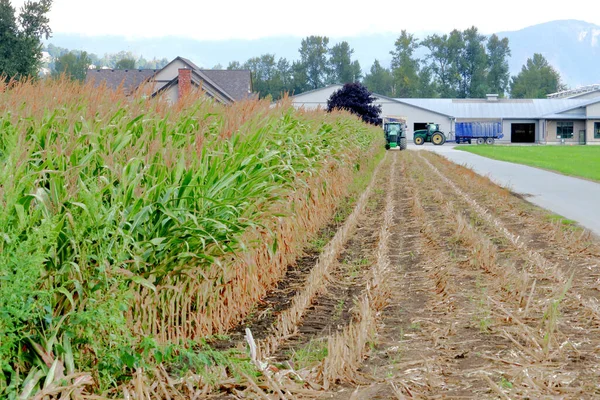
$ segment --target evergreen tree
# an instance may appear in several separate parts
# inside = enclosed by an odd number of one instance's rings
[[[562,84],[560,75],[548,62],[541,54],[535,53],[533,58],[529,58],[517,76],[512,77],[511,88],[511,98],[545,98],[549,94],[564,90],[567,88]]]
[[[15,11],[9,0],[0,0],[0,75],[8,80],[14,78],[18,79],[30,76],[37,76],[41,61],[41,54],[42,48],[41,41],[42,37],[49,38],[51,34],[51,30],[48,24],[49,20],[46,15],[51,8],[52,0],[26,1],[21,9],[17,19]]]
[[[413,57],[414,52],[419,46],[419,42],[412,34],[408,34],[406,30],[402,30],[400,36],[395,43],[395,50],[389,53],[393,56],[391,66],[394,79],[395,91],[396,97],[412,98],[418,96],[419,78],[419,60]]]
[[[375,60],[371,68],[369,73],[364,76],[363,83],[371,92],[387,96],[394,97],[393,84],[394,79],[390,70],[381,66],[380,61]]]

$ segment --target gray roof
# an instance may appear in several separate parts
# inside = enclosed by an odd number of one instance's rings
[[[573,98],[578,97],[585,94],[597,91],[600,91],[600,84],[591,84],[593,85],[581,86],[576,88],[558,92],[547,95],[548,98]]]
[[[252,97],[252,89],[251,72],[248,70],[199,70],[203,73],[225,91],[233,98],[237,101],[251,97]]]
[[[152,77],[159,70],[153,69],[132,69],[128,70],[114,69],[88,69],[86,73],[86,83],[93,82],[94,86],[99,86],[105,81],[107,88],[116,89],[122,85],[126,94],[130,93],[142,83]]]
[[[188,64],[201,80],[205,81],[210,87],[213,90],[221,93],[223,97],[236,101],[248,98],[253,97],[251,73],[249,70],[205,70],[201,69],[194,63],[188,59],[181,57],[176,57],[170,64],[176,60],[179,59]],[[145,81],[150,79],[161,70],[155,69],[133,69],[129,70],[111,69],[93,69],[86,72],[86,82],[93,82],[96,87],[105,82],[108,88],[116,89],[122,84],[126,94],[130,94],[141,84]],[[171,82],[167,82],[157,90],[163,90],[168,86],[177,82],[177,76]]]
[[[232,97],[219,86],[207,77],[201,71],[192,69],[192,85],[200,87],[211,97],[215,98],[220,101],[226,103],[236,101]],[[179,76],[177,76],[162,86],[152,94],[153,97],[164,90],[168,89],[170,87],[179,83]]]
[[[585,106],[591,100],[563,99],[500,99],[496,101],[491,101],[484,99],[395,99],[396,101],[447,116],[457,118],[493,118],[516,119],[535,119]]]
[[[216,70],[202,69],[190,60],[183,57],[178,57],[199,73],[206,76],[234,99],[237,101],[250,97],[252,89],[251,70]]]

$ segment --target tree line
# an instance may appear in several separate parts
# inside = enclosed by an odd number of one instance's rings
[[[444,35],[434,34],[420,40],[403,29],[390,50],[391,61],[389,66],[384,66],[377,58],[364,76],[359,62],[353,59],[354,51],[346,40],[331,46],[327,36],[310,36],[302,39],[297,60],[277,59],[276,54],[265,54],[251,58],[242,63],[233,60],[226,69],[248,69],[252,71],[254,88],[260,97],[280,98],[284,93],[296,94],[334,84],[361,82],[372,92],[392,97],[482,98],[488,93],[495,93],[502,97],[509,95],[514,98],[541,98],[550,93],[565,89],[559,74],[541,54],[534,54],[526,63],[518,75],[510,77],[508,59],[511,55],[508,39],[496,35],[484,36],[475,26],[462,31],[456,30]],[[108,54],[103,57],[83,51],[71,51],[50,44],[44,49],[40,41],[52,35],[47,15],[53,0],[26,1],[18,14],[8,0],[0,0],[0,74],[4,80],[36,77],[42,64],[42,50],[46,50],[53,58],[47,66],[54,75],[65,74],[73,79],[84,80],[89,66],[129,69],[139,68],[160,69],[168,63],[167,58],[147,60],[127,52]],[[425,56],[417,57],[417,50],[425,50]]]
[[[85,79],[86,72],[89,67],[101,68],[105,67],[113,69],[158,69],[162,68],[168,64],[169,60],[165,58],[159,59],[155,58],[147,60],[142,56],[137,56],[133,53],[129,51],[122,51],[115,53],[108,53],[101,57],[93,53],[89,53],[79,50],[71,50],[53,45],[49,44],[43,49],[48,52],[52,59],[47,66],[54,76],[64,74],[74,79],[81,80]]]
[[[230,62],[227,69],[244,69],[252,70],[254,89],[262,97],[277,99],[284,93],[300,93],[330,84],[342,84],[361,81],[371,92],[395,98],[482,98],[490,92],[503,97],[509,95],[514,98],[544,98],[547,94],[566,89],[559,74],[541,54],[534,54],[516,76],[510,76],[508,60],[511,55],[508,38],[500,38],[494,34],[488,37],[480,33],[476,26],[462,31],[454,30],[449,34],[431,34],[421,41],[403,29],[390,52],[391,61],[389,66],[385,66],[376,58],[368,73],[363,75],[359,62],[352,59],[354,51],[345,40],[328,48],[329,38],[320,36],[310,36],[302,40],[298,60],[291,62],[284,58],[277,59],[273,53],[251,58],[244,63]],[[417,57],[417,50],[425,50],[425,57]]]

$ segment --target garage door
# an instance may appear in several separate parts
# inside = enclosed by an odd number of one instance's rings
[[[515,123],[511,125],[511,143],[535,143],[535,123]]]

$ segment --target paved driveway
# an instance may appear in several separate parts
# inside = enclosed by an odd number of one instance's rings
[[[410,144],[409,150],[433,151],[458,164],[465,165],[481,175],[487,176],[496,183],[520,194],[527,195],[529,201],[562,216],[576,221],[582,226],[600,236],[600,184],[577,178],[570,177],[536,168],[502,161],[494,160],[470,153],[453,149],[454,145],[448,144],[441,146],[435,146],[428,144],[421,146]]]

